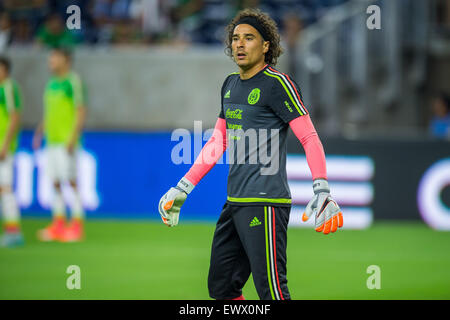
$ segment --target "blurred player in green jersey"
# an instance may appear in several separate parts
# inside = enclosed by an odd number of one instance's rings
[[[4,233],[0,241],[0,245],[6,247],[22,246],[24,242],[20,227],[20,214],[14,193],[12,188],[13,182],[13,164],[14,154],[17,150],[21,102],[19,88],[16,82],[10,78],[10,72],[11,62],[5,57],[0,57],[0,192],[1,208],[3,215]]]
[[[69,52],[63,49],[55,49],[50,54],[48,62],[52,76],[46,86],[44,96],[44,119],[37,129],[33,141],[34,150],[40,148],[43,131],[46,139],[47,172],[54,186],[54,195],[52,201],[52,208],[53,222],[47,227],[38,231],[38,238],[42,241],[54,241],[71,242],[83,240],[83,225],[84,213],[76,180],[77,173],[76,168],[77,153],[80,147],[80,141],[86,113],[83,86],[79,76],[71,70],[71,56]],[[68,181],[73,191],[73,201],[67,203],[71,213],[71,222],[66,225],[66,203],[62,193],[62,183]]]

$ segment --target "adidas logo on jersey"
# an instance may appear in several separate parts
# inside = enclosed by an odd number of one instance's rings
[[[228,90],[225,95],[224,98],[230,98],[230,90]]]
[[[261,223],[258,219],[257,217],[254,217],[249,226],[252,227],[256,226],[261,225]]]

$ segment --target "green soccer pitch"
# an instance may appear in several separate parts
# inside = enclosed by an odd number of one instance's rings
[[[48,224],[49,219],[24,219],[23,224],[26,241],[25,247],[14,249],[0,248],[0,299],[209,299],[207,287],[210,247],[215,224],[187,223],[181,219],[179,227],[170,228],[157,221],[99,220],[88,220],[86,227],[87,239],[81,243],[41,243],[36,240],[36,230]],[[293,299],[450,299],[450,233],[433,231],[422,223],[388,222],[377,222],[370,229],[362,231],[341,230],[334,234],[326,236],[309,229],[290,228],[288,232],[288,285]],[[65,272],[70,265],[80,266],[81,289],[68,290],[65,283],[70,275]],[[380,266],[381,288],[369,290],[366,283],[371,274],[367,274],[367,268],[372,265]],[[258,299],[251,277],[244,289],[244,296],[248,299]]]

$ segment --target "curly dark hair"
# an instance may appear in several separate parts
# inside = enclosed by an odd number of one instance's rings
[[[233,20],[226,26],[225,31],[226,36],[225,39],[225,52],[227,56],[233,58],[232,53],[232,48],[231,46],[233,33],[237,22],[241,19],[245,17],[252,17],[256,18],[263,28],[269,38],[264,41],[270,41],[269,48],[265,55],[265,62],[270,65],[275,66],[277,62],[278,57],[284,52],[280,44],[280,37],[277,26],[276,22],[265,13],[258,9],[249,9],[251,8],[239,11]]]

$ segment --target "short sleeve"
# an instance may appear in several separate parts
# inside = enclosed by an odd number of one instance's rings
[[[22,99],[19,87],[16,82],[15,84],[14,82],[13,87],[14,95],[14,99],[15,103],[14,104],[15,110],[20,110],[22,107]]]
[[[76,107],[83,106],[85,105],[85,93],[82,82],[80,78],[77,74],[73,74],[70,79],[70,82],[72,87],[73,97],[75,104]]]
[[[225,93],[224,91],[228,82],[230,75],[224,80],[224,81],[222,85],[221,92],[220,100],[221,102],[221,106],[219,114],[219,118],[225,119],[225,115],[223,109],[223,101]]]
[[[21,97],[18,85],[12,80],[6,82],[5,87],[5,97],[6,105],[8,112],[12,112],[13,110],[18,111],[21,107]]]
[[[217,117],[224,119],[225,119],[225,116],[223,111],[223,107],[221,107],[221,109],[219,113],[219,116]]]
[[[304,105],[299,87],[295,81],[288,76],[280,73],[281,74],[272,74],[274,79],[271,98],[270,106],[277,115],[286,123],[287,123],[300,116],[308,114],[308,112]]]

